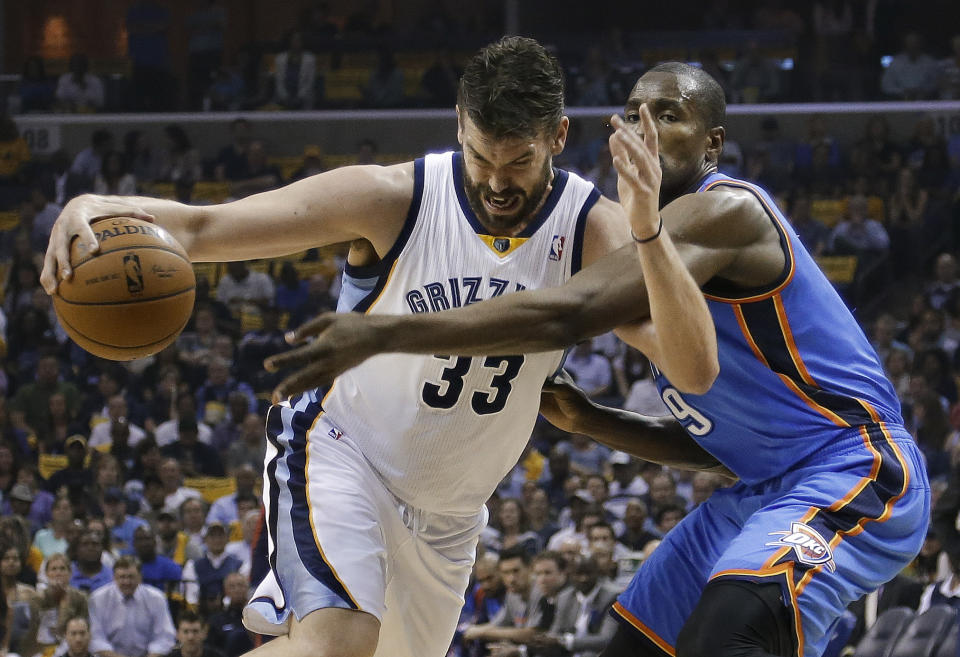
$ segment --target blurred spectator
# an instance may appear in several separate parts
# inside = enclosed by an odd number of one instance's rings
[[[60,495],[55,500],[51,510],[51,518],[48,527],[38,530],[34,536],[33,545],[42,553],[44,558],[48,558],[57,553],[65,554],[69,547],[69,538],[74,519],[73,508],[69,498],[64,495]]]
[[[611,77],[611,67],[605,60],[603,50],[598,46],[592,46],[587,49],[585,58],[573,80],[574,95],[572,104],[576,106],[610,106],[624,97],[623,90],[616,88]]]
[[[212,80],[206,90],[204,101],[204,107],[214,111],[237,111],[243,108],[246,92],[245,82],[237,67],[224,65],[214,71]]]
[[[169,47],[170,11],[155,0],[138,0],[127,10],[126,21],[128,53],[132,66],[131,76],[132,90],[131,98],[134,99],[134,109],[138,111],[164,111],[174,106],[174,94],[171,83]],[[137,657],[131,654],[126,657]]]
[[[932,605],[946,605],[960,611],[960,555],[947,553],[949,557],[950,571],[948,575],[927,585],[922,594],[917,609],[918,614],[928,610]]]
[[[47,485],[48,490],[56,495],[60,495],[64,490],[68,492],[73,500],[76,493],[89,488],[93,483],[92,473],[85,465],[87,454],[87,445],[86,440],[82,435],[76,434],[67,438],[64,445],[64,449],[67,459],[67,464],[64,468],[53,473],[48,480]]]
[[[200,497],[194,497],[186,500],[182,503],[179,509],[182,530],[187,536],[191,542],[203,552],[204,548],[204,534],[205,520],[207,513],[207,506],[204,500]]]
[[[883,93],[890,98],[901,100],[931,99],[936,93],[940,74],[940,68],[935,59],[922,50],[922,36],[916,32],[908,32],[904,38],[904,50],[894,57],[883,75],[881,85]]]
[[[63,643],[67,646],[57,653],[57,657],[95,657],[90,650],[91,635],[88,620],[85,613],[71,618],[66,622]]]
[[[242,518],[238,512],[237,501],[239,497],[255,495],[255,488],[257,480],[257,472],[254,468],[244,465],[233,471],[233,475],[235,482],[235,492],[219,498],[211,506],[206,519],[207,524],[218,522],[228,527],[233,523],[238,521]]]
[[[285,109],[312,109],[315,101],[316,73],[316,56],[311,52],[304,50],[304,35],[300,30],[294,30],[289,34],[286,50],[277,54],[274,60],[274,84],[275,102]]]
[[[161,449],[179,439],[179,420],[185,418],[197,418],[198,414],[195,396],[187,390],[177,394],[176,406],[169,420],[163,422],[155,429],[155,439],[157,444]],[[213,439],[213,431],[202,421],[198,426],[198,438],[201,443],[210,444]]]
[[[90,146],[80,151],[75,157],[71,166],[71,172],[80,176],[92,182],[102,170],[104,158],[114,147],[114,137],[110,131],[103,129],[97,129],[92,133]]]
[[[198,436],[198,425],[195,417],[183,417],[178,422],[178,440],[162,448],[161,452],[163,456],[175,459],[181,463],[184,471],[189,476],[223,476],[224,472],[220,457],[217,451],[209,445],[199,441]]]
[[[666,536],[667,533],[682,520],[685,515],[685,511],[683,506],[678,504],[668,504],[658,508],[655,515],[656,521],[656,529],[662,536]],[[649,548],[649,544],[645,547],[645,551]]]
[[[56,393],[61,393],[66,400],[68,409],[74,413],[79,406],[80,396],[78,389],[71,383],[60,380],[59,362],[56,356],[46,355],[39,359],[37,366],[35,382],[27,383],[19,388],[11,403],[11,411],[30,427],[36,427],[45,426],[49,419],[49,397]],[[15,418],[14,425],[19,422]]]
[[[685,509],[688,503],[677,492],[676,480],[670,472],[664,470],[655,475],[649,485],[648,501],[649,500],[650,513],[656,518],[661,508],[675,505]]]
[[[240,177],[232,182],[231,189],[232,196],[240,198],[279,187],[283,184],[283,178],[279,168],[269,163],[264,143],[258,140],[252,140],[247,148],[245,169]]]
[[[51,110],[54,102],[54,83],[46,74],[44,61],[42,57],[36,56],[29,56],[24,62],[21,77],[18,88],[20,106],[19,110],[24,113],[35,112],[43,112]]]
[[[183,332],[177,339],[180,360],[191,366],[198,367],[206,365],[210,358],[215,340],[219,334],[217,328],[214,310],[208,303],[201,302],[194,307],[192,329]]]
[[[245,577],[237,573],[233,573],[226,576],[223,583],[223,608],[209,618],[209,632],[207,638],[207,645],[222,649],[227,657],[238,657],[254,647],[249,635],[242,623],[242,613],[247,601],[247,593],[248,585]]]
[[[215,0],[207,0],[206,5],[198,8],[186,19],[190,33],[187,46],[188,60],[188,99],[192,109],[198,109],[200,101],[215,72],[219,69],[222,62],[224,46],[224,37],[227,21],[226,10]]]
[[[124,137],[124,156],[128,169],[137,181],[148,183],[155,181],[160,177],[160,159],[143,131],[139,130],[129,130]]]
[[[608,146],[604,145],[599,152],[594,166],[584,173],[584,177],[591,181],[596,185],[603,195],[615,201],[619,200],[619,193],[617,187],[618,178],[616,170],[613,166],[612,159]]]
[[[197,604],[201,598],[205,598],[222,591],[223,580],[228,574],[238,572],[242,564],[238,558],[225,552],[228,540],[227,529],[222,523],[213,522],[204,529],[203,536],[205,547],[204,556],[197,560],[188,561],[183,570],[184,593],[187,604]]]
[[[902,163],[902,154],[890,136],[890,129],[888,121],[884,115],[875,115],[867,122],[866,133],[860,144],[865,145],[868,155],[868,159],[876,169],[877,173],[889,176],[893,176],[900,168]]]
[[[126,431],[126,445],[133,448],[146,437],[146,432],[140,427],[131,423],[128,419],[129,412],[126,398],[121,393],[110,397],[107,403],[108,416],[104,421],[97,424],[91,432],[88,443],[90,447],[110,446],[113,442],[113,437],[117,431]],[[116,425],[126,425],[120,428]]]
[[[210,444],[219,451],[228,450],[231,445],[243,438],[243,423],[247,415],[255,409],[250,408],[249,398],[241,392],[235,391],[228,394],[226,413],[222,421],[214,427]]]
[[[632,550],[638,551],[643,550],[648,543],[659,538],[656,534],[648,530],[648,512],[647,505],[640,499],[629,500],[626,505],[624,513],[624,531],[617,537],[618,541]]]
[[[897,175],[896,182],[893,192],[886,205],[887,211],[886,225],[892,244],[892,259],[896,267],[902,271],[912,271],[916,264],[916,255],[919,249],[920,236],[929,198],[928,192],[917,184],[916,175],[910,167],[902,167]]]
[[[217,289],[217,300],[237,310],[244,304],[252,304],[262,307],[267,307],[273,301],[275,294],[275,286],[271,278],[265,272],[251,271],[245,261],[235,261],[227,263],[227,271],[221,279]]]
[[[37,649],[36,639],[39,622],[39,600],[36,590],[31,586],[18,581],[24,562],[25,556],[17,545],[0,544],[0,581],[12,621],[9,627],[9,637],[5,637],[4,641],[10,652],[25,655],[33,655]]]
[[[101,170],[94,178],[94,193],[105,195],[116,195],[131,196],[137,194],[137,182],[134,176],[126,170],[123,154],[118,151],[110,151],[104,155]]]
[[[811,201],[809,195],[804,190],[798,190],[793,196],[790,206],[789,217],[792,226],[803,244],[811,255],[816,256],[822,255],[826,249],[830,236],[830,229],[811,215]]]
[[[29,227],[30,233],[31,246],[35,252],[45,252],[53,224],[63,208],[55,202],[56,193],[54,177],[49,173],[45,172],[37,176],[30,185],[30,196],[26,202],[30,204],[32,211],[32,221]]]
[[[231,392],[238,391],[247,396],[248,401],[251,407],[256,407],[256,398],[250,385],[231,377],[229,361],[221,357],[212,357],[206,369],[207,377],[203,384],[198,388],[196,393],[197,405],[201,410],[204,422],[213,425],[219,424],[225,416],[228,399]]]
[[[940,253],[935,262],[935,280],[927,284],[926,291],[927,301],[931,307],[938,310],[944,308],[947,302],[960,286],[960,279],[957,275],[957,261],[952,253]]]
[[[23,181],[24,168],[31,159],[30,149],[25,139],[20,136],[17,126],[13,119],[7,114],[0,114],[0,190],[3,194],[0,198],[6,206],[14,206],[14,200],[19,200],[22,192],[19,188],[7,189],[12,185],[20,185]]]
[[[170,182],[187,181],[194,182],[200,180],[202,176],[202,170],[200,154],[192,145],[190,140],[183,128],[176,124],[169,124],[163,129],[166,140],[165,148],[161,152],[160,157],[159,178]]]
[[[297,315],[306,304],[308,299],[308,282],[300,279],[298,272],[293,262],[285,260],[281,266],[279,277],[275,290],[274,304],[280,311],[288,313],[292,316]],[[310,310],[315,313],[319,311],[318,307]]]
[[[88,612],[87,597],[80,591],[70,585],[70,566],[68,558],[62,552],[49,556],[45,563],[45,568],[47,584],[38,601],[40,620],[38,631],[38,647],[43,651],[54,650],[65,638],[69,646],[71,643],[71,621],[78,619],[86,619]],[[86,657],[86,653],[79,653],[75,651],[73,655]]]
[[[518,547],[526,551],[529,556],[535,555],[543,547],[539,536],[529,529],[528,522],[525,512],[519,500],[512,498],[508,498],[502,501],[496,518],[484,531],[483,542],[488,550],[498,553],[506,549]]]
[[[293,182],[299,180],[324,172],[326,170],[322,163],[323,151],[321,147],[316,145],[308,145],[304,147],[302,164],[291,175],[289,182]],[[284,260],[283,263],[286,264],[290,261]]]
[[[578,657],[596,657],[610,641],[616,632],[618,625],[617,621],[608,613],[621,591],[620,587],[613,585],[602,578],[598,565],[594,559],[587,557],[576,560],[572,567],[570,579],[575,591],[575,604],[568,607],[568,618],[557,624],[563,628],[562,632],[549,631],[545,637],[533,642],[538,649],[563,649]]]
[[[158,553],[156,535],[152,527],[148,524],[142,524],[135,529],[133,535],[133,553],[140,560],[143,582],[158,589],[168,596],[179,591],[182,575],[182,568],[168,557]]]
[[[719,488],[723,486],[723,481],[720,476],[713,473],[703,472],[698,472],[693,476],[692,483],[692,509],[705,501]]]
[[[224,657],[224,652],[205,643],[208,636],[209,627],[206,620],[195,612],[187,610],[180,615],[177,622],[177,647],[169,653],[167,657]]]
[[[175,632],[166,600],[162,593],[152,587],[142,585],[140,565],[136,558],[124,556],[117,560],[113,582],[90,595],[89,605],[92,635],[91,649],[104,657],[141,657],[167,654],[175,646]]]
[[[248,332],[243,337],[238,346],[238,354],[237,373],[240,380],[250,382],[254,389],[260,391],[271,390],[284,376],[277,372],[267,372],[263,367],[264,360],[271,356],[288,350],[291,346],[286,342],[284,331],[280,329],[280,312],[277,307],[269,306],[261,311],[262,327]]]
[[[160,481],[163,486],[165,510],[180,512],[183,505],[187,500],[202,498],[198,490],[184,486],[181,465],[175,458],[163,458],[158,470]]]
[[[221,181],[225,180],[236,181],[245,177],[248,169],[247,158],[247,153],[251,140],[251,127],[248,121],[242,118],[237,118],[230,123],[231,144],[221,148],[214,163],[214,178]]]
[[[731,77],[730,85],[733,93],[735,102],[749,103],[770,102],[778,97],[780,92],[780,84],[777,70],[774,64],[764,56],[756,42],[749,42],[745,51],[736,61]]]
[[[70,583],[70,585],[86,593],[90,593],[110,583],[113,577],[112,568],[103,564],[103,542],[104,538],[100,531],[87,529],[78,536]]]
[[[577,434],[571,434],[568,439],[560,442],[556,447],[569,456],[572,471],[583,475],[600,473],[603,469],[603,465],[609,456],[610,449],[593,441],[585,435]]]
[[[262,469],[266,450],[266,443],[263,439],[265,420],[255,413],[250,413],[244,418],[240,437],[228,447],[224,459],[226,468],[231,471],[244,466],[248,466],[255,470]]]
[[[59,111],[72,112],[94,112],[103,109],[105,101],[103,82],[99,77],[89,72],[89,61],[86,55],[81,53],[77,53],[72,55],[69,61],[69,71],[59,77],[55,94]]]
[[[367,107],[378,108],[392,108],[402,106],[404,101],[404,74],[397,64],[394,52],[383,46],[378,52],[377,63],[375,67],[371,72],[368,80],[362,88],[364,103]]]
[[[846,218],[838,223],[833,230],[830,236],[828,249],[833,253],[846,254],[861,254],[884,251],[890,246],[890,237],[880,222],[870,219],[867,215],[867,199],[861,196],[855,196],[848,199]]]
[[[531,616],[535,609],[531,604],[532,600],[530,558],[521,547],[503,551],[498,561],[498,571],[506,591],[503,604],[495,616],[486,623],[467,626],[462,634],[465,641],[496,641],[532,637],[532,632],[517,632],[516,630],[531,626]],[[542,615],[541,611],[537,616],[538,621]]]
[[[134,534],[137,529],[149,525],[144,519],[127,515],[127,501],[121,488],[108,488],[104,494],[104,520],[111,534],[111,542],[113,550],[119,553],[128,553],[133,549],[134,539]]]
[[[428,107],[438,107],[447,108],[456,104],[456,97],[462,69],[458,66],[452,48],[442,48],[437,54],[435,59],[423,74],[420,84],[420,94],[424,105]]]
[[[939,98],[946,100],[955,100],[960,99],[960,34],[956,34],[950,41],[951,49],[950,55],[940,62],[941,70],[939,89]]]
[[[201,558],[202,550],[200,544],[190,541],[190,537],[180,528],[179,514],[167,511],[160,511],[156,517],[157,546],[159,553],[169,558],[182,568],[188,560]]]
[[[609,361],[602,355],[595,352],[592,340],[587,340],[578,344],[570,351],[564,364],[564,368],[569,372],[578,385],[590,397],[602,396],[609,392],[613,384],[612,369]]]

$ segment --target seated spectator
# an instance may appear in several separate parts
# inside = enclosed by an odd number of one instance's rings
[[[92,182],[101,171],[104,158],[114,147],[114,137],[110,131],[103,129],[97,129],[92,134],[90,146],[77,153],[70,168],[70,172],[77,175],[90,182],[92,190]]]
[[[238,118],[230,123],[231,143],[220,150],[214,164],[214,178],[219,181],[237,181],[246,177],[248,170],[247,152],[251,141],[251,127],[249,122],[242,118]]]
[[[650,541],[657,540],[660,536],[648,530],[648,512],[646,504],[641,499],[633,499],[626,504],[624,514],[624,530],[616,539],[633,551],[642,551]]]
[[[685,509],[687,505],[687,501],[683,497],[678,494],[676,481],[672,474],[664,470],[655,475],[649,485],[648,500],[651,512],[655,517],[661,507],[669,505],[677,505]]]
[[[860,254],[886,251],[890,244],[890,237],[881,223],[869,218],[867,214],[867,199],[861,196],[849,198],[848,204],[847,217],[836,225],[829,238],[829,249],[832,253],[845,254]]]
[[[122,153],[118,151],[110,151],[103,156],[101,171],[94,177],[94,193],[104,195],[116,195],[131,196],[137,194],[137,182],[135,177],[127,171],[125,161]]]
[[[200,497],[187,499],[181,506],[179,510],[182,530],[188,537],[191,543],[203,552],[204,548],[205,519],[207,514],[208,508],[206,502]]]
[[[266,443],[263,438],[265,419],[255,413],[250,413],[244,419],[240,435],[227,449],[224,460],[227,470],[234,470],[246,466],[256,470],[262,470],[266,451]]]
[[[908,32],[904,38],[904,51],[894,56],[882,77],[881,86],[883,92],[887,97],[897,100],[916,100],[933,98],[937,90],[940,72],[939,67],[935,59],[923,51],[922,36],[916,32]]]
[[[139,561],[134,557],[124,556],[117,560],[113,582],[92,593],[89,603],[92,636],[91,649],[101,655],[108,656],[145,657],[149,655],[167,655],[175,646],[175,632],[165,596],[157,589],[142,584]]]
[[[206,643],[209,630],[208,622],[194,611],[186,610],[179,616],[177,624],[177,647],[169,653],[167,657],[226,657],[222,651]]]
[[[227,527],[221,523],[215,522],[206,527],[203,532],[205,548],[204,556],[199,559],[188,561],[183,570],[184,593],[187,604],[196,605],[201,598],[205,598],[222,591],[223,580],[228,574],[238,572],[243,564],[237,557],[224,552],[228,541]]]
[[[211,359],[206,369],[206,380],[196,391],[197,407],[201,410],[204,422],[213,425],[219,424],[226,415],[226,409],[229,396],[232,392],[239,392],[247,397],[250,407],[256,408],[256,398],[252,389],[248,384],[231,377],[230,362],[224,358],[218,356]]]
[[[69,548],[68,537],[74,520],[73,509],[70,499],[65,495],[59,495],[55,500],[51,510],[51,519],[48,527],[40,530],[35,534],[33,544],[43,555],[45,559],[55,554],[65,554]]]
[[[209,632],[207,636],[207,645],[219,648],[223,651],[226,657],[238,657],[253,648],[250,636],[242,624],[242,613],[248,597],[248,583],[246,578],[238,573],[233,573],[226,576],[223,583],[223,608],[209,618]]]
[[[814,218],[811,213],[811,204],[809,195],[804,192],[797,192],[793,197],[789,214],[790,222],[801,241],[811,255],[820,256],[825,252],[830,236],[830,229],[820,221]]]
[[[498,571],[506,592],[502,606],[495,616],[486,623],[466,626],[463,632],[463,641],[523,641],[530,638],[534,633],[532,628],[526,627],[531,616],[532,588],[530,558],[522,548],[514,548],[501,553],[498,563]]]
[[[30,196],[27,202],[29,203],[33,212],[33,217],[30,229],[30,238],[32,247],[35,252],[45,252],[52,228],[55,221],[63,208],[55,202],[56,195],[55,180],[51,174],[44,172],[35,177],[30,184]]]
[[[47,486],[48,490],[58,496],[65,491],[69,492],[89,490],[93,483],[93,476],[91,470],[84,465],[88,453],[86,439],[81,435],[77,434],[67,438],[64,445],[64,449],[67,459],[66,467],[57,471],[48,479]]]
[[[207,303],[200,302],[195,306],[191,327],[179,336],[176,343],[179,351],[179,357],[181,361],[192,367],[199,367],[206,366],[211,354],[216,337],[221,334],[217,327],[214,309]]]
[[[296,327],[325,310],[335,310],[337,305],[337,296],[332,293],[330,280],[320,272],[311,276],[307,282],[307,300],[292,312],[288,322],[288,328]]]
[[[244,335],[239,344],[237,374],[240,379],[250,383],[255,390],[266,391],[272,390],[283,378],[279,372],[267,372],[263,367],[264,360],[271,356],[288,350],[290,346],[286,341],[284,331],[280,329],[280,312],[277,307],[269,306],[261,311],[262,327],[248,332]]]
[[[186,390],[177,394],[176,399],[175,413],[171,414],[171,418],[161,423],[155,430],[155,439],[157,444],[161,449],[179,439],[179,422],[181,418],[198,418],[195,395]],[[201,421],[198,425],[198,440],[205,444],[211,444],[213,440],[213,430],[206,424]]]
[[[10,652],[25,655],[32,655],[37,651],[36,638],[40,620],[39,613],[38,596],[34,587],[17,581],[23,567],[25,556],[16,545],[0,545],[0,582],[12,620],[9,629],[9,635],[4,641]]]
[[[178,421],[178,440],[161,448],[162,456],[175,459],[181,463],[181,467],[188,477],[209,476],[219,477],[224,475],[224,469],[218,452],[212,447],[199,441],[198,434],[198,423],[194,417],[184,417]]]
[[[610,454],[610,449],[581,434],[570,434],[569,439],[559,442],[556,447],[569,456],[572,471],[582,475],[595,474],[603,471],[603,466]]]
[[[179,591],[182,575],[182,568],[170,558],[158,552],[157,537],[148,523],[136,528],[133,535],[133,552],[140,561],[143,582],[160,590],[168,596]]]
[[[64,395],[69,413],[75,413],[79,407],[80,393],[75,384],[60,380],[59,359],[54,355],[44,355],[39,358],[36,368],[36,380],[20,386],[11,402],[10,407],[14,417],[15,426],[21,421],[31,428],[46,426],[49,421],[49,397],[58,392]],[[18,421],[17,416],[23,419]]]
[[[64,554],[58,553],[50,556],[45,562],[45,571],[47,584],[38,601],[38,608],[40,620],[37,636],[38,646],[43,652],[54,650],[65,639],[70,642],[70,619],[86,618],[88,613],[87,598],[85,594],[70,585],[70,561]]]
[[[532,640],[531,645],[540,650],[565,650],[580,657],[596,657],[610,641],[616,632],[618,624],[609,611],[621,592],[620,587],[606,581],[601,576],[599,568],[594,559],[587,557],[575,560],[570,578],[574,588],[576,604],[568,607],[569,618],[560,624],[564,629],[560,631],[548,631],[546,635]]]
[[[183,568],[188,560],[199,559],[202,555],[202,545],[191,541],[186,532],[182,531],[178,515],[168,511],[162,511],[157,514],[157,535],[158,539],[157,546],[159,554],[166,556]]]
[[[238,521],[241,517],[238,511],[237,502],[239,498],[256,495],[255,487],[257,482],[257,470],[249,466],[242,466],[232,471],[235,484],[235,492],[219,498],[212,503],[206,519],[207,524],[219,522],[229,527],[233,523]]]
[[[227,270],[218,285],[216,298],[221,302],[231,307],[235,313],[239,312],[245,304],[250,304],[262,308],[269,306],[273,301],[275,294],[275,287],[272,280],[265,272],[251,271],[245,261],[235,261],[227,264]]]
[[[659,507],[655,515],[656,523],[656,528],[660,535],[664,536],[675,526],[682,520],[686,513],[683,506],[675,504],[668,504]],[[649,549],[649,544],[645,549]]]
[[[255,409],[250,407],[249,398],[240,391],[233,391],[228,395],[226,413],[222,421],[214,427],[210,444],[218,450],[228,450],[231,445],[242,439],[243,431],[243,424],[245,417]],[[232,468],[227,466],[228,470]]]
[[[924,589],[917,609],[918,613],[922,613],[934,605],[947,605],[960,611],[960,555],[948,553],[950,570],[948,575],[929,584]]]
[[[129,130],[124,137],[124,149],[123,154],[129,170],[136,180],[147,183],[157,181],[160,177],[160,169],[161,165],[160,158],[156,151],[152,146],[145,132],[141,130]]]
[[[86,55],[81,53],[76,53],[69,59],[69,71],[60,76],[58,80],[55,96],[60,111],[69,112],[96,112],[103,108],[105,100],[103,83],[99,77],[89,72],[89,61]]]
[[[55,655],[57,657],[94,657],[94,655],[90,650],[91,634],[89,624],[86,613],[69,618],[65,623],[64,636],[64,641],[67,647]]]
[[[144,519],[127,515],[127,500],[121,488],[110,488],[105,491],[103,501],[104,520],[111,534],[111,542],[113,550],[122,553],[129,552],[133,547],[133,541],[135,529],[149,525]]]
[[[236,557],[242,563],[238,571],[245,576],[250,575],[253,555],[259,533],[263,525],[260,509],[260,498],[252,494],[240,496],[237,503],[240,510],[239,515],[241,519],[227,526],[233,537],[235,531],[239,528],[241,538],[229,541],[225,549],[226,553]]]
[[[18,86],[18,90],[20,105],[20,112],[26,113],[35,112],[45,112],[51,110],[54,102],[54,82],[46,75],[43,57],[31,56],[24,61],[21,77]]]
[[[72,573],[70,581],[70,585],[86,593],[90,593],[110,583],[113,578],[112,568],[103,564],[103,548],[104,536],[98,531],[86,529],[78,537],[75,551],[76,557],[72,565]]]
[[[365,106],[375,108],[393,108],[402,106],[404,102],[404,74],[397,64],[395,54],[384,46],[378,52],[377,64],[370,74],[368,81],[362,88],[363,97]]]
[[[538,487],[531,494],[525,506],[525,511],[528,521],[529,530],[536,534],[541,545],[546,545],[552,535],[559,530],[559,526],[551,520],[550,509],[550,503],[546,491]]]
[[[109,398],[107,405],[107,421],[101,422],[92,429],[88,443],[90,447],[110,446],[113,442],[113,435],[118,429],[117,425],[125,425],[125,431],[127,432],[126,445],[133,448],[146,437],[146,432],[140,427],[129,422],[129,408],[125,395],[117,394]]]
[[[564,367],[570,374],[579,387],[590,397],[605,395],[611,389],[613,381],[612,369],[609,361],[602,355],[594,351],[592,340],[587,340],[575,346],[564,363]]]
[[[724,481],[720,476],[714,473],[704,472],[697,472],[692,479],[692,503],[691,510],[705,501],[719,488],[724,487]]]
[[[192,499],[200,500],[202,496],[198,490],[183,485],[183,475],[181,465],[176,459],[167,457],[163,459],[159,467],[159,479],[163,486],[164,496],[164,509],[172,511],[179,511],[185,501]]]
[[[163,129],[166,140],[165,148],[161,151],[159,177],[162,180],[173,182],[186,181],[196,182],[202,178],[202,169],[199,151],[193,147],[191,142],[185,131],[180,125],[170,124]]]
[[[298,29],[290,33],[286,50],[277,54],[274,60],[274,101],[284,109],[312,109],[314,105],[316,80],[316,56],[311,52],[304,50],[303,35]]]
[[[493,523],[484,530],[483,541],[487,549],[497,553],[518,546],[526,551],[531,557],[541,550],[543,544],[537,534],[529,530],[525,513],[518,499],[508,498],[501,502],[497,515]]]
[[[284,184],[282,173],[276,166],[269,164],[264,142],[258,140],[254,140],[249,143],[246,153],[246,165],[245,170],[242,174],[231,186],[231,194],[237,198],[242,198],[250,195],[277,188]]]
[[[587,532],[588,547],[588,551],[592,554],[594,550],[607,548],[612,550],[613,561],[617,561],[626,556],[630,549],[618,541],[615,534],[614,529],[611,525],[605,522],[600,522],[591,526]]]

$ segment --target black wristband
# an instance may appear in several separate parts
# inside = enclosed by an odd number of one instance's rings
[[[639,244],[647,243],[657,239],[660,235],[663,227],[663,223],[662,216],[660,216],[659,224],[656,233],[652,236],[648,238],[641,239],[636,236],[631,227],[631,236],[634,241]]]

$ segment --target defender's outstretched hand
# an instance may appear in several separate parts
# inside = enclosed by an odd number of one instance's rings
[[[354,313],[341,313],[329,312],[320,315],[287,334],[287,341],[294,345],[303,344],[289,351],[268,358],[263,364],[269,372],[287,368],[296,368],[295,372],[281,381],[273,392],[273,403],[277,403],[289,397],[313,388],[330,384],[338,375],[364,361],[377,352],[371,346],[375,336],[373,327],[376,317]]]
[[[611,123],[615,130],[608,140],[613,163],[618,173],[618,192],[622,206],[627,211],[635,239],[647,239],[657,234],[660,226],[659,204],[662,173],[659,155],[658,132],[647,104],[642,104],[639,109],[639,116],[627,115],[635,121],[630,124],[618,115],[611,116]]]
[[[87,254],[99,251],[99,244],[90,225],[97,220],[115,217],[130,217],[154,223],[155,218],[136,204],[119,198],[109,198],[93,195],[84,195],[73,199],[64,207],[52,228],[40,280],[45,291],[49,294],[57,293],[58,281],[70,279],[73,273],[70,261],[70,246],[74,239],[80,240],[80,249]]]

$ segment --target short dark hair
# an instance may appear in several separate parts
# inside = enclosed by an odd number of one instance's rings
[[[564,104],[564,81],[562,69],[556,58],[534,39],[524,37],[508,36],[481,49],[467,64],[459,83],[457,105],[482,131],[496,138],[509,137],[527,137],[556,129],[562,119]]]
[[[709,74],[700,68],[681,62],[664,62],[653,67],[647,72],[663,72],[685,77],[691,81],[694,86],[692,95],[700,117],[707,129],[724,125],[725,119],[726,101],[723,89],[717,81]]]
[[[566,558],[558,551],[547,550],[537,554],[533,559],[534,563],[542,561],[553,561],[556,565],[559,571],[565,571],[567,564]]]
[[[184,623],[199,623],[204,626],[208,624],[205,618],[195,611],[190,609],[184,609],[179,615],[177,622],[177,627],[180,627]]]
[[[114,564],[113,569],[115,573],[117,570],[133,568],[140,572],[141,572],[141,563],[139,559],[132,555],[123,555],[118,557]]]
[[[498,563],[501,563],[507,560],[518,558],[526,565],[530,565],[530,554],[526,549],[519,545],[514,546],[500,551]]]

